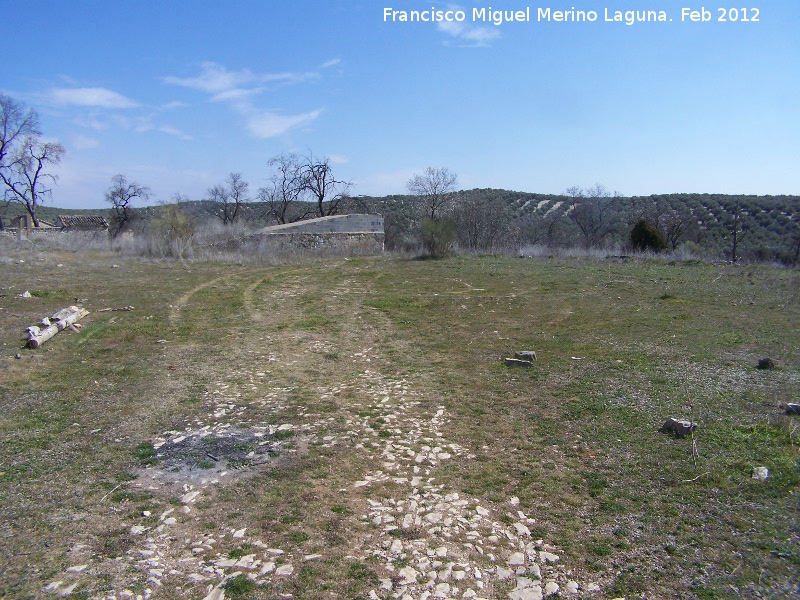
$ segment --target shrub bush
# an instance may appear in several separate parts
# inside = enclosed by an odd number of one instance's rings
[[[654,226],[645,219],[640,219],[633,228],[630,235],[632,245],[637,250],[644,251],[649,250],[655,252],[660,252],[666,249],[667,245],[663,234]]]
[[[429,218],[425,218],[421,224],[422,239],[425,252],[429,256],[433,258],[443,258],[452,254],[457,232],[456,224],[452,221],[446,219],[436,220]]]
[[[196,230],[195,222],[191,216],[185,213],[177,203],[165,205],[158,215],[150,224],[148,231],[150,239],[149,250],[152,255],[184,259],[191,258],[194,250],[193,246]]]

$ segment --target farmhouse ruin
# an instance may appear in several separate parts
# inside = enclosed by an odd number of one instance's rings
[[[384,251],[384,221],[381,214],[348,214],[323,217],[286,224],[266,227],[244,238],[213,245],[214,249],[266,255],[283,255],[308,252],[328,256],[359,256],[379,254]]]

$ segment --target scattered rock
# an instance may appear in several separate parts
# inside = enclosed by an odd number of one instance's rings
[[[545,551],[540,551],[540,558],[543,564],[550,563],[554,563],[560,560],[559,556],[549,552]]]
[[[417,577],[419,576],[419,572],[413,567],[403,567],[400,571],[400,585],[410,585],[417,582]]]
[[[88,565],[86,564],[82,564],[84,565],[78,565],[70,567],[66,569],[66,572],[80,572],[86,569]]]
[[[70,596],[77,586],[78,586],[79,582],[74,582],[74,583],[60,591],[59,594],[62,597],[66,597]]]
[[[497,579],[501,581],[509,579],[513,573],[511,570],[503,568],[499,566],[496,567]]]
[[[518,522],[513,524],[518,536],[530,536],[530,531],[528,527],[521,523]]]
[[[529,368],[533,367],[533,362],[527,360],[523,360],[512,358],[505,358],[504,361],[506,366],[511,367],[520,367]]]
[[[765,467],[755,467],[753,470],[752,477],[753,479],[764,482],[769,478],[769,469]]]
[[[546,584],[544,591],[545,596],[553,595],[558,593],[560,588],[556,582],[551,581]]]
[[[541,586],[539,583],[524,577],[519,577],[517,580],[517,587],[509,593],[509,600],[542,600],[543,596]]]
[[[408,585],[413,584],[417,582],[417,578],[419,574],[412,566],[407,566],[399,570],[399,576],[401,576],[400,585]]]
[[[760,359],[758,363],[757,368],[761,370],[770,370],[775,368],[774,363],[771,358],[766,357]]]
[[[659,430],[666,433],[674,432],[678,438],[683,438],[686,434],[695,430],[697,426],[697,423],[691,421],[679,420],[671,418],[668,418]]]
[[[354,420],[349,434],[360,449],[367,451],[377,467],[363,474],[354,487],[366,487],[391,481],[408,489],[395,498],[364,499],[367,508],[360,522],[375,525],[363,539],[364,547],[351,559],[378,559],[386,563],[368,597],[375,600],[422,600],[497,597],[496,582],[502,582],[503,597],[512,600],[542,600],[545,595],[576,593],[581,587],[567,583],[566,571],[555,554],[558,550],[530,537],[530,527],[535,521],[520,510],[519,497],[510,498],[504,507],[482,504],[475,498],[452,492],[435,480],[437,465],[457,455],[474,459],[461,445],[447,441],[440,429],[448,417],[444,405],[419,416],[410,410],[420,402],[404,381],[384,381],[367,370],[363,378],[390,430],[407,417],[415,433],[404,437],[398,428],[396,436],[383,440]],[[296,550],[271,548],[256,538],[257,531],[228,525],[213,535],[224,539],[222,544],[245,539],[262,552],[231,559],[208,532],[192,538],[184,536],[185,519],[172,516],[180,512],[203,515],[208,486],[216,485],[229,469],[267,459],[277,448],[283,450],[283,437],[275,433],[287,431],[324,443],[323,447],[345,444],[349,439],[331,435],[320,437],[314,428],[328,422],[243,427],[239,421],[246,422],[250,408],[239,401],[239,386],[226,383],[205,394],[212,403],[208,422],[199,421],[184,429],[164,431],[153,443],[160,465],[149,471],[152,490],[164,479],[183,488],[176,496],[181,502],[149,516],[151,527],[135,524],[129,531],[151,586],[167,586],[164,577],[181,576],[210,600],[224,600],[224,583],[245,570],[245,576],[259,584],[281,585],[298,577],[299,566],[323,559],[325,554],[301,554]],[[247,390],[263,383],[264,371],[255,371]],[[100,571],[99,564],[93,563],[80,576]],[[282,395],[283,391],[265,391],[270,401]],[[63,573],[56,587],[60,590],[69,580]],[[198,467],[209,455],[215,463]],[[154,593],[147,589],[140,599],[145,600]]]
[[[182,496],[181,501],[183,504],[187,504],[195,501],[200,492],[198,491],[191,491]]]

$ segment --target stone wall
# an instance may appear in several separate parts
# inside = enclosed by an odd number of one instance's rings
[[[22,228],[20,236],[20,229],[13,227],[7,227],[2,231],[0,231],[0,238],[7,240],[15,240],[20,239],[29,241],[44,240],[68,241],[73,240],[84,242],[107,242],[109,238],[108,231],[104,229],[86,230],[82,230],[76,229],[67,231],[57,228],[35,228],[28,230]]]
[[[212,249],[220,251],[241,252],[249,256],[259,256],[263,257],[276,256],[309,255],[332,256],[364,256],[380,254],[384,251],[384,233],[323,233],[285,232],[287,233],[254,234],[242,240],[231,241],[221,244],[213,244]]]
[[[224,251],[241,252],[251,256],[288,256],[300,254],[308,254],[324,256],[360,256],[380,254],[384,252],[384,232],[383,217],[379,215],[353,214],[326,217],[264,228],[243,239],[213,245],[212,249]]]

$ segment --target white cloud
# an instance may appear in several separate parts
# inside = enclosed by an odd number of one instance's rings
[[[263,110],[256,105],[254,99],[267,90],[267,84],[284,84],[297,83],[319,78],[319,74],[314,72],[298,73],[256,73],[247,68],[232,72],[224,66],[213,62],[204,62],[200,76],[185,78],[171,76],[162,77],[162,81],[167,84],[181,86],[210,94],[209,102],[225,102],[236,112],[244,117],[247,131],[256,138],[268,138],[278,136],[292,129],[309,125],[323,113],[321,109],[290,115],[280,114],[274,110]],[[333,66],[339,63],[339,58],[325,62],[324,66]]]
[[[291,129],[304,126],[309,124],[318,118],[322,112],[320,109],[306,113],[286,116],[267,111],[251,116],[248,121],[247,126],[248,130],[254,137],[261,138],[268,138],[280,135]]]
[[[247,99],[252,96],[259,94],[263,91],[263,88],[256,88],[250,89],[236,88],[217,93],[209,101],[216,102],[224,101],[239,102]]]
[[[169,110],[188,107],[189,106],[187,103],[179,101],[173,101],[168,103],[164,104],[159,107],[162,110]]]
[[[177,137],[182,140],[192,140],[193,138],[191,135],[187,134],[175,127],[168,125],[156,127],[157,131],[173,136]]]
[[[244,69],[237,71],[230,71],[223,66],[213,62],[203,62],[202,67],[202,73],[196,77],[183,78],[172,76],[166,76],[161,79],[165,83],[197,90],[213,94],[217,94],[245,86],[249,84],[259,84],[275,82],[296,82],[315,77],[314,73],[295,74],[291,73],[255,73],[248,69]]]
[[[79,126],[100,131],[109,129],[110,125],[106,122],[91,118],[90,119],[86,119],[79,117],[75,119],[72,122]]]
[[[193,140],[192,136],[185,133],[174,126],[166,125],[157,125],[153,124],[150,117],[142,117],[134,130],[139,133],[143,133],[153,131],[164,133],[178,138],[184,140]]]
[[[488,47],[492,41],[500,38],[501,34],[499,28],[480,27],[472,26],[465,22],[447,21],[442,21],[437,23],[437,29],[442,32],[458,40],[457,45],[464,47]],[[449,5],[449,9],[454,10],[458,10],[462,7],[454,5]],[[452,41],[445,41],[444,45],[451,45]]]
[[[342,62],[340,58],[336,58],[328,61],[322,64],[320,68],[326,69],[340,64]]]
[[[92,149],[98,147],[100,144],[98,140],[86,136],[80,135],[76,135],[73,140],[72,147],[78,150]]]
[[[492,29],[484,27],[476,27],[472,28],[469,28],[459,36],[463,39],[475,42],[481,45],[488,45],[488,43],[501,37],[500,31],[497,29]]]
[[[90,88],[56,88],[50,91],[50,100],[56,104],[61,105],[71,105],[92,107],[113,108],[133,108],[139,106],[137,102],[113,91],[103,88],[94,87]]]

